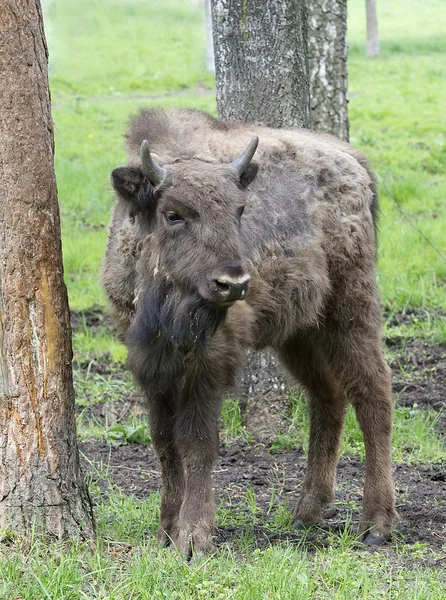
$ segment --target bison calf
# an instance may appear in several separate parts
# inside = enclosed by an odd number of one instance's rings
[[[375,279],[377,198],[374,182],[366,160],[360,152],[330,136],[297,129],[278,129],[223,123],[198,110],[141,110],[131,122],[127,138],[129,164],[115,169],[111,177],[117,198],[110,224],[103,279],[118,330],[127,347],[130,367],[147,397],[153,443],[161,463],[163,483],[159,540],[166,545],[172,542],[187,556],[209,550],[215,520],[211,470],[219,454],[218,425],[222,396],[241,375],[247,348],[272,347],[291,374],[304,386],[308,394],[311,423],[307,471],[293,521],[306,525],[318,521],[323,507],[334,498],[335,474],[346,408],[352,402],[364,437],[366,456],[363,514],[360,526],[367,544],[379,543],[389,538],[395,513],[391,466],[392,403],[389,370],[382,356],[379,296]]]

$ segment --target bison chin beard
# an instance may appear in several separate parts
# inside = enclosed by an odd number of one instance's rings
[[[179,380],[184,375],[184,358],[192,350],[201,352],[205,349],[207,338],[213,335],[218,327],[224,322],[228,310],[215,307],[196,293],[187,293],[172,286],[165,281],[158,285],[153,281],[140,299],[135,317],[126,334],[125,341],[128,351],[129,364],[139,384],[146,390],[160,392]]]

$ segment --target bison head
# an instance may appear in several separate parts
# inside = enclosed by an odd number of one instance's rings
[[[112,183],[121,198],[130,203],[131,211],[144,231],[150,235],[152,272],[148,277],[157,276],[169,281],[185,295],[192,295],[220,310],[227,308],[237,301],[246,298],[250,276],[246,267],[240,227],[247,196],[246,188],[256,175],[258,166],[251,161],[258,144],[258,138],[254,137],[244,151],[228,165],[197,159],[179,160],[165,168],[157,165],[151,154],[146,139],[141,143],[141,167],[119,167],[112,172]]]
[[[244,152],[229,164],[211,163],[197,159],[178,161],[164,168],[157,165],[150,153],[147,141],[141,144],[141,165],[120,167],[112,172],[112,184],[122,200],[129,206],[129,212],[142,243],[142,247],[138,260],[138,299],[136,313],[125,338],[129,353],[129,362],[137,379],[144,388],[156,391],[166,388],[184,374],[184,357],[192,350],[206,347],[207,336],[212,335],[225,318],[229,306],[246,297],[250,275],[246,267],[241,232],[241,220],[247,197],[246,188],[256,175],[258,167],[251,162],[259,140],[254,137]]]

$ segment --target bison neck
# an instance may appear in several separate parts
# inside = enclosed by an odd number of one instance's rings
[[[127,332],[125,340],[129,354],[129,363],[139,383],[144,389],[157,392],[166,389],[183,377],[186,357],[191,354],[200,354],[205,350],[208,340],[225,320],[227,311],[215,308],[195,294],[188,294],[164,282],[153,281],[139,300],[135,317]]]

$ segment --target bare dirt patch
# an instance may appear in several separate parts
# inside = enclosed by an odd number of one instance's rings
[[[247,494],[254,494],[256,507],[251,533],[258,548],[282,539],[302,543],[303,537],[308,548],[325,545],[327,541],[327,532],[343,531],[350,521],[353,529],[358,525],[362,496],[364,465],[353,457],[345,457],[339,462],[336,502],[326,510],[320,529],[303,533],[292,530],[276,532],[274,528],[274,516],[283,504],[292,510],[302,482],[306,463],[302,450],[271,454],[266,443],[249,444],[239,440],[221,449],[221,457],[214,474],[216,497],[221,510],[236,505],[238,511],[253,511],[246,502]],[[444,464],[411,466],[395,465],[394,470],[398,511],[401,518],[395,529],[394,543],[423,544],[444,558],[446,546],[446,458]],[[445,402],[446,398],[446,344],[435,344],[422,339],[414,340],[393,337],[385,342],[392,355],[393,388],[397,405],[433,409],[440,412],[436,427],[442,434],[446,434]],[[104,442],[81,442],[81,450],[93,465],[101,462],[108,466],[108,472],[114,484],[125,493],[141,498],[161,487],[159,463],[151,446],[132,444],[113,447]],[[132,411],[141,412],[144,408],[138,394],[132,394],[114,402],[113,407],[106,399],[92,408],[95,418],[100,421],[113,411],[122,419]],[[262,363],[258,361],[259,366],[254,376],[256,394],[275,395],[279,398],[283,392],[275,373],[262,372]],[[84,323],[94,331],[100,328],[111,331],[111,322],[98,307],[81,316],[74,314],[72,321],[74,328]],[[239,525],[226,525],[217,528],[216,543],[230,542],[244,533]],[[119,378],[120,371],[105,361],[78,366],[105,375],[112,373]],[[421,318],[420,313],[415,312],[392,316],[395,326]],[[85,468],[92,478],[97,478],[97,471],[84,461]],[[96,481],[107,492],[107,481]],[[278,400],[277,404],[283,411],[283,402]]]
[[[222,449],[220,459],[214,471],[214,482],[217,501],[221,509],[235,506],[237,510],[250,512],[246,520],[252,522],[252,530],[258,548],[282,540],[301,542],[304,535],[306,544],[313,546],[326,545],[327,531],[341,532],[348,522],[355,529],[358,525],[361,505],[364,467],[362,463],[348,457],[341,460],[338,469],[336,501],[326,511],[319,529],[304,534],[291,529],[287,532],[276,533],[273,528],[272,520],[281,504],[293,509],[304,474],[306,462],[302,452],[298,450],[271,455],[265,447],[259,445],[254,447],[242,441],[238,441]],[[398,511],[401,518],[395,529],[394,541],[409,544],[424,544],[431,549],[441,552],[446,544],[446,465],[408,467],[404,465],[395,465],[394,470]],[[101,442],[83,442],[80,446],[83,453],[94,463],[107,465],[107,471],[117,489],[141,499],[161,488],[161,476],[157,457],[151,446],[130,444],[125,446],[113,447]],[[216,544],[230,541],[244,532],[235,524],[217,528]],[[257,509],[255,518],[251,513],[252,509],[247,507],[246,498],[248,490],[254,492]],[[85,465],[92,478],[107,492],[108,483],[98,480],[90,465]]]

